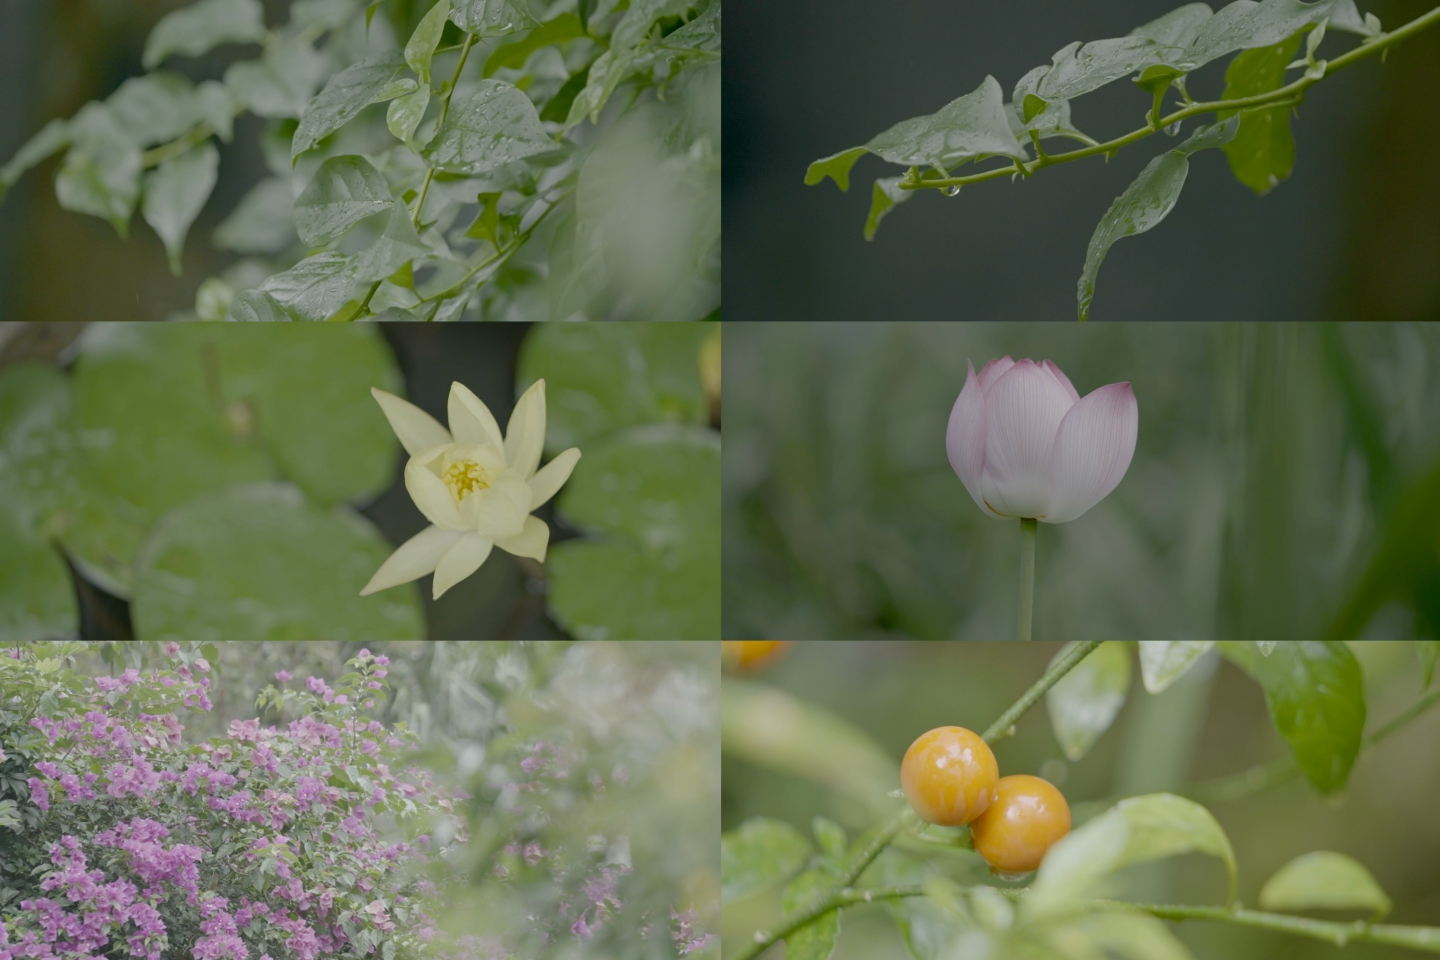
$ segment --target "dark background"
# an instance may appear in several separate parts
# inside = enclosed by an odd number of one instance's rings
[[[467,383],[503,424],[507,423],[513,406],[518,352],[530,324],[390,324],[381,325],[404,377],[406,397],[444,423],[448,395],[453,380]],[[483,626],[487,639],[529,640],[565,638],[545,613],[543,566],[498,550],[475,574],[455,585],[437,602],[432,600],[428,577],[421,585],[430,640],[475,640]],[[407,494],[403,482],[404,454],[397,450],[393,485],[373,503],[357,505],[396,547],[429,525]],[[84,325],[70,323],[28,326],[2,344],[0,369],[23,360],[68,364],[74,360],[69,346]],[[75,576],[81,611],[83,640],[131,640],[128,605]],[[553,500],[535,512],[551,527],[551,545],[575,535],[555,517]]]
[[[931,190],[892,212],[871,244],[861,236],[874,179],[904,171],[871,155],[856,164],[849,193],[840,194],[832,181],[808,188],[802,182],[809,162],[859,144],[902,119],[930,113],[994,75],[1008,96],[1018,78],[1071,41],[1117,37],[1179,5],[1179,0],[953,2],[949,0],[732,0],[725,5],[724,138],[726,143],[724,247],[728,317],[739,320],[1073,320],[1075,286],[1096,221],[1151,157],[1175,142],[1161,136],[1130,146],[1107,164],[1096,158],[1045,171],[1022,184],[1000,179],[970,187],[951,200]],[[1102,268],[1091,318],[1117,320],[1440,320],[1440,29],[1392,49],[1387,64],[1365,60],[1313,88],[1296,124],[1297,164],[1291,179],[1262,199],[1234,180],[1220,150],[1197,154],[1177,209],[1155,231],[1117,243]],[[1075,123],[1102,141],[1139,127],[1149,99],[1124,79],[1073,102]],[[1431,0],[1360,0],[1361,13],[1375,12],[1391,30],[1434,7]],[[1189,89],[1199,100],[1220,96],[1227,58],[1196,72]],[[1357,39],[1334,31],[1321,48],[1321,57],[1350,48]]]

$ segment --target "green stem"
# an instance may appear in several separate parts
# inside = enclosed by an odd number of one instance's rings
[[[474,35],[467,33],[455,71],[443,97],[436,129],[439,130],[443,127],[455,89],[475,39]],[[427,169],[413,215],[412,223],[418,229],[422,210],[429,188],[434,176],[434,167]]]
[[[828,912],[858,901],[851,899],[857,895],[866,900],[872,897],[850,889],[855,880],[904,829],[913,816],[908,809],[893,815],[850,860],[829,895],[818,900],[809,907],[790,914],[775,929],[755,931],[750,943],[729,960],[751,960],[775,943]],[[1102,641],[1089,641],[1077,644],[1047,669],[1044,675],[1034,684],[982,734],[982,739],[991,744],[1010,735],[1016,722],[1057,682],[1098,646]]]
[[[1224,112],[1243,112],[1254,109],[1271,108],[1297,101],[1297,96],[1336,72],[1375,53],[1384,51],[1440,22],[1440,6],[1395,30],[1363,44],[1328,62],[1323,76],[1314,78],[1306,76],[1273,91],[1249,97],[1188,104],[1183,108],[1158,120],[1152,115],[1148,116],[1146,126],[1110,141],[1081,149],[1037,158],[1026,167],[1031,174],[1042,168],[1102,154],[1110,154],[1125,146],[1145,138],[1175,123],[1202,114]],[[1014,166],[1004,166],[968,176],[918,180],[906,178],[898,186],[907,190],[958,187],[1012,175],[1016,172]]]
[[[1038,526],[1037,519],[1021,519],[1020,589],[1017,622],[1017,640],[1027,641],[1032,639],[1032,629],[1036,533]]]

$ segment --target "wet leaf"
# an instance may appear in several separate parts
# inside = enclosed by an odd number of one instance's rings
[[[1377,919],[1391,911],[1391,902],[1369,871],[1357,861],[1343,854],[1327,851],[1315,851],[1303,855],[1281,867],[1265,884],[1260,893],[1260,905],[1267,910],[1297,911],[1319,909],[1372,911]]]
[[[751,818],[721,837],[722,900],[726,902],[753,894],[786,880],[803,867],[814,848],[804,836],[786,822],[764,818]]]
[[[450,0],[438,0],[421,19],[404,50],[405,61],[419,76],[422,85],[429,85],[432,59],[435,51],[439,44],[450,10]]]
[[[159,21],[147,39],[143,56],[143,65],[149,70],[173,53],[191,57],[197,57],[224,43],[260,42],[265,36],[263,9],[259,0],[200,0],[198,2],[168,14]]]
[[[1139,641],[1139,653],[1144,683],[1148,693],[1155,694],[1162,692],[1182,676],[1206,653],[1214,647],[1216,641]]]
[[[293,211],[295,227],[301,239],[310,247],[322,246],[338,238],[363,219],[388,210],[394,202],[386,178],[363,157],[355,155],[328,158],[319,168],[308,186],[295,201]]]
[[[473,94],[453,100],[445,121],[423,154],[431,167],[442,172],[480,176],[512,162],[556,150],[559,146],[546,134],[533,104],[526,95],[512,84],[497,80],[483,80]]]
[[[217,181],[220,152],[208,142],[161,164],[145,177],[142,213],[146,221],[162,239],[166,249],[172,273],[179,275],[181,271],[181,255],[188,230],[206,203]]]
[[[1124,704],[1131,681],[1132,671],[1129,647],[1122,642],[1106,642],[1096,649],[1050,689],[1046,696],[1046,704],[1056,739],[1071,762],[1080,760],[1109,727]],[[1051,665],[1073,647],[1073,642],[1062,648],[1051,661]]]
[[[1343,788],[1361,745],[1366,712],[1362,672],[1358,662],[1344,643],[1329,641],[1286,641],[1278,643],[1271,656],[1258,658],[1253,664],[1254,676],[1264,690],[1272,720],[1307,778],[1321,793],[1332,794]]]
[[[355,279],[352,273],[353,259],[337,252],[325,252],[304,259],[288,270],[267,278],[260,288],[274,298],[288,312],[300,320],[323,321],[332,315],[348,300],[355,286]]]
[[[1224,147],[1232,171],[1238,180],[1259,194],[1266,193],[1290,175],[1295,161],[1295,148],[1290,126],[1290,105],[1268,110],[1251,111],[1242,115],[1236,137]],[[1293,61],[1302,36],[1297,34],[1277,45],[1250,50],[1237,55],[1227,68],[1224,100],[1269,93],[1286,83],[1286,65]],[[1217,115],[1222,120],[1230,116],[1232,112],[1224,112]]]
[[[332,75],[318,95],[305,106],[292,141],[292,157],[312,148],[324,138],[342,127],[379,96],[390,85],[405,64],[400,52],[387,52],[366,58]]]
[[[535,21],[525,0],[454,0],[450,16],[451,20],[463,30],[479,37],[493,37],[512,33],[532,25]]]

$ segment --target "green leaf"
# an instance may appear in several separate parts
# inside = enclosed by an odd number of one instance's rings
[[[1164,922],[1152,917],[1114,914],[1089,914],[1059,928],[1067,939],[1055,945],[1062,948],[1076,942],[1086,942],[1096,950],[1094,956],[1119,958],[1123,960],[1194,960],[1193,955],[1170,931]]]
[[[806,186],[820,184],[826,177],[832,178],[843,192],[848,192],[849,172],[858,159],[869,152],[866,147],[855,147],[811,163],[807,170],[805,181]]]
[[[405,61],[420,77],[422,85],[429,85],[433,55],[439,43],[450,12],[450,0],[438,0],[422,18],[407,43],[404,52]]]
[[[142,160],[140,150],[124,132],[108,108],[92,101],[69,124],[73,144],[57,177],[55,193],[62,208],[108,219],[123,238],[128,232],[128,224],[140,195]]]
[[[1316,909],[1353,910],[1372,911],[1377,919],[1390,912],[1392,903],[1369,871],[1357,861],[1340,853],[1325,851],[1314,851],[1296,858],[1278,870],[1265,884],[1260,893],[1260,905],[1267,910],[1296,911]]]
[[[584,68],[573,74],[560,89],[546,104],[540,115],[541,121],[560,123],[566,123],[576,99],[588,84],[589,71],[592,64],[587,64]]]
[[[752,818],[722,836],[721,857],[722,901],[727,902],[759,892],[791,877],[804,866],[812,851],[809,841],[795,828],[781,821],[764,818]]]
[[[220,152],[208,142],[161,164],[145,177],[142,213],[146,221],[160,237],[165,245],[172,273],[178,276],[181,272],[181,255],[186,234],[208,199],[217,179]]]
[[[471,239],[488,241],[498,248],[500,244],[498,230],[500,222],[498,210],[498,204],[501,193],[478,193],[477,200],[481,208],[474,222],[465,232],[465,236]]]
[[[1216,641],[1139,641],[1139,654],[1144,684],[1149,693],[1156,694],[1164,691],[1187,671],[1206,653],[1214,647]]]
[[[1132,671],[1129,648],[1122,642],[1105,642],[1049,690],[1045,699],[1056,739],[1069,760],[1079,761],[1112,723],[1124,703],[1131,681]],[[1075,645],[1071,642],[1061,649],[1051,661],[1051,666]]]
[[[237,100],[258,116],[270,118],[297,118],[305,113],[317,86],[328,69],[327,59],[298,37],[279,41],[269,48],[261,60],[234,63],[225,73],[225,83]]]
[[[582,447],[614,431],[639,424],[666,422],[698,425],[708,423],[708,406],[699,376],[699,353],[710,330],[707,324],[629,322],[598,325],[536,325],[528,334],[520,352],[518,382],[523,388],[543,377],[546,381],[548,416],[547,450],[554,454],[573,445]]]
[[[224,43],[260,42],[265,36],[262,6],[258,0],[201,0],[196,3],[168,14],[159,21],[147,39],[142,60],[147,69],[153,68],[172,53],[197,57]]]
[[[463,30],[478,37],[495,37],[515,32],[533,24],[535,20],[524,0],[454,0],[449,18]]]
[[[1131,36],[1147,38],[1163,46],[1188,47],[1193,43],[1201,28],[1212,17],[1212,10],[1207,3],[1188,3],[1131,31]]]
[[[389,277],[417,257],[429,255],[431,251],[420,239],[412,222],[409,211],[403,203],[397,201],[391,204],[391,211],[384,230],[371,246],[355,255],[350,269],[352,277],[365,282],[371,282]]]
[[[387,126],[391,133],[398,139],[415,149],[413,135],[423,117],[431,99],[431,87],[427,84],[417,88],[414,92],[396,99],[392,101],[387,111]]]
[[[234,211],[216,228],[212,240],[217,247],[242,253],[273,253],[282,250],[297,239],[292,213],[294,199],[291,186],[287,181],[279,178],[268,178],[257,184],[241,201]]]
[[[812,831],[824,856],[832,862],[838,863],[844,860],[848,844],[846,833],[838,823],[826,817],[818,816],[812,820]]]
[[[1079,320],[1087,320],[1099,269],[1111,247],[1118,239],[1146,232],[1160,223],[1175,206],[1189,170],[1188,156],[1197,150],[1220,146],[1232,139],[1238,126],[1238,118],[1233,117],[1224,122],[1199,129],[1182,144],[1153,159],[1102,217],[1090,242],[1077,292]]]
[[[362,598],[358,592],[390,553],[390,545],[367,520],[343,505],[326,510],[309,504],[297,488],[282,484],[238,486],[191,500],[164,515],[142,548],[132,613],[137,639],[160,642],[184,640],[300,640],[341,639],[349,641],[418,640],[424,637],[423,614],[416,584]]]
[[[1274,650],[1278,641],[1270,640],[1272,641],[1254,641],[1261,654],[1268,657]]]
[[[1295,149],[1289,118],[1290,106],[1275,109],[1251,111],[1242,115],[1236,138],[1224,147],[1232,172],[1239,181],[1262,195],[1288,177],[1294,167]],[[1297,34],[1277,45],[1245,51],[1232,60],[1226,71],[1225,99],[1241,98],[1270,92],[1286,84],[1286,66],[1293,60],[1302,36]],[[1225,119],[1234,112],[1218,113],[1219,119]]]
[[[1033,94],[1025,94],[1023,101],[1023,120],[1027,125],[1036,117],[1043,113],[1049,106],[1048,102]]]
[[[829,960],[839,930],[839,910],[826,912],[810,923],[798,929],[785,938],[785,960]],[[824,870],[811,870],[801,874],[786,887],[782,899],[782,907],[787,914],[810,907],[829,893],[834,888],[834,879]]]
[[[172,140],[184,133],[200,120],[195,91],[188,78],[168,71],[156,72],[127,80],[104,101],[122,131],[140,147]]]
[[[295,318],[282,307],[276,300],[263,290],[253,289],[237,294],[227,306],[221,319],[233,322],[294,322]]]
[[[342,127],[385,92],[404,65],[404,59],[399,52],[387,52],[366,58],[334,74],[304,110],[292,141],[292,157],[311,149],[324,138]]]
[[[473,94],[452,102],[445,121],[424,153],[427,163],[437,171],[474,176],[482,175],[512,162],[556,150],[559,146],[544,130],[534,106],[527,96],[512,84],[493,79],[482,80]]]
[[[333,251],[318,254],[304,259],[288,270],[270,277],[260,287],[282,305],[285,310],[300,320],[323,321],[336,312],[350,297],[355,285],[355,279],[351,271],[352,258]]]
[[[864,235],[866,240],[873,240],[880,222],[895,206],[910,199],[914,191],[900,189],[899,185],[903,177],[877,179],[874,184],[872,195],[872,202],[865,226]]]
[[[1424,640],[1415,642],[1417,655],[1419,659],[1422,672],[1422,689],[1427,688],[1433,679],[1437,659],[1440,659],[1440,640]]]
[[[1072,124],[1069,101],[1048,102],[1034,93],[1048,68],[1039,66],[1026,74],[1017,84],[1012,95],[1011,113],[1017,122],[1012,128],[1012,132],[1022,141],[1028,138],[1026,131],[1033,131],[1041,137],[1064,136],[1090,143],[1094,141],[1079,132]]]
[[[394,204],[388,181],[364,158],[356,154],[328,158],[319,167],[309,185],[294,202],[293,217],[297,233],[307,246],[318,247],[336,240],[363,219],[388,210]]]
[[[988,155],[1000,155],[1024,160],[1026,155],[1009,127],[1001,87],[994,78],[988,76],[978,89],[957,99],[933,114],[903,121],[865,143],[865,149],[890,162],[906,166],[928,166],[948,170],[965,161]]]
[[[200,122],[207,123],[223,142],[230,142],[233,136],[233,125],[236,109],[228,88],[221,81],[207,80],[195,87],[193,104],[194,118]]]
[[[290,9],[291,22],[299,26],[318,26],[328,30],[336,29],[350,22],[358,12],[357,0],[295,0]]]
[[[588,447],[560,498],[559,510],[576,525],[601,536],[597,541],[568,541],[553,547],[548,564],[552,579],[550,605],[556,620],[577,639],[702,640],[718,638],[720,591],[719,491],[720,441],[714,430],[670,424],[653,424],[625,430],[602,445]]]
[[[1362,742],[1366,710],[1361,667],[1345,644],[1337,641],[1287,641],[1278,643],[1273,653],[1254,662],[1254,674],[1264,691],[1272,720],[1307,778],[1321,793],[1330,794],[1343,788]]]
[[[1115,80],[1144,71],[1152,66],[1176,60],[1185,61],[1184,49],[1160,44],[1145,35],[1132,35],[1126,37],[1094,41],[1084,44],[1073,42],[1052,55],[1052,65],[1038,84],[1036,94],[1046,101],[1068,100],[1093,91]]]
[[[1178,79],[1184,76],[1185,72],[1175,67],[1164,64],[1158,64],[1146,67],[1134,81],[1139,88],[1153,95],[1163,94]]]
[[[56,119],[51,121],[22,146],[15,156],[0,169],[0,201],[25,172],[71,143],[67,121]]]
[[[491,78],[501,68],[517,69],[522,67],[531,54],[542,47],[559,44],[587,36],[579,17],[572,13],[564,13],[528,31],[522,38],[508,42],[497,47],[486,60],[482,73],[483,78]]]
[[[1235,51],[1274,46],[1305,29],[1329,18],[1337,28],[1363,33],[1365,29],[1352,0],[1322,0],[1309,4],[1301,0],[1264,0],[1261,4],[1233,2],[1219,11],[1201,29],[1191,48],[1191,56],[1199,63],[1205,63]]]

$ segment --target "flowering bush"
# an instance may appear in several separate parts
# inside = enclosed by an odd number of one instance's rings
[[[80,644],[35,644],[0,656],[0,960],[111,957],[288,960],[378,955],[385,960],[416,955],[436,935],[423,900],[436,890],[420,869],[443,851],[421,829],[440,823],[447,840],[464,841],[464,826],[426,772],[391,772],[392,753],[409,738],[403,727],[391,732],[369,716],[384,697],[387,659],[362,650],[334,687],[312,675],[302,690],[284,686],[293,678],[282,670],[259,702],[296,718],[283,727],[264,727],[258,719],[232,721],[227,736],[186,746],[178,713],[208,709],[212,648],[182,650],[170,643],[166,670],[125,669],[118,677],[84,677],[71,669]],[[413,835],[406,843],[385,839],[408,828]]]

